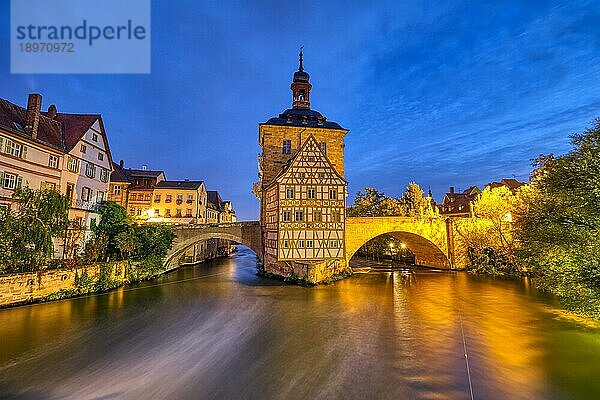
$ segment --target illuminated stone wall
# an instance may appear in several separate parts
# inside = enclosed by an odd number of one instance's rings
[[[88,276],[95,280],[100,275],[100,265],[92,265],[86,267],[66,269],[58,269],[48,270],[31,273],[23,273],[0,276],[0,307],[35,301],[62,290],[75,289],[75,280],[76,272],[80,277],[85,270]],[[125,278],[125,262],[114,263],[110,273],[111,280],[118,282],[123,282]]]

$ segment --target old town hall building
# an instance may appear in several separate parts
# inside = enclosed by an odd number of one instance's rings
[[[310,108],[311,85],[308,74],[303,68],[303,56],[301,51],[299,69],[293,74],[292,91],[292,107],[279,115],[259,125],[259,143],[263,151],[259,158],[259,181],[255,186],[254,191],[260,199],[261,208],[260,212],[264,249],[264,267],[266,271],[284,276],[293,276],[310,281],[320,281],[319,277],[344,271],[347,267],[345,256],[345,203],[347,183],[344,178],[344,138],[348,131],[335,122],[328,121],[321,113]]]

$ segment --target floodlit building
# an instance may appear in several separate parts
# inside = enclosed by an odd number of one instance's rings
[[[348,131],[335,122],[328,121],[321,113],[310,108],[311,83],[309,75],[303,68],[303,60],[301,51],[299,69],[293,74],[292,91],[292,108],[286,110],[278,116],[259,125],[259,143],[263,151],[259,158],[259,181],[253,188],[260,200],[261,208],[260,214],[264,247],[264,267],[266,271],[285,276],[293,275],[312,281],[320,281],[323,276],[337,273],[347,269],[345,257],[345,203],[347,183],[344,179],[344,138]]]
[[[168,181],[164,180],[157,183],[153,191],[153,207],[149,215],[151,217],[148,222],[189,223],[207,223],[207,192],[203,181],[192,181],[188,180],[180,181]]]

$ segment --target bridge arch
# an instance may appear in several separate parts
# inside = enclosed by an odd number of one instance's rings
[[[402,217],[351,217],[346,219],[346,259],[349,261],[359,248],[372,239],[385,234],[389,234],[404,243],[415,256],[416,265],[429,266],[441,268],[452,268],[448,255],[448,243],[445,220],[436,218],[426,219],[418,219]]]
[[[262,243],[261,239],[260,226],[257,221],[250,222],[232,223],[226,224],[197,225],[186,225],[173,228],[176,238],[171,249],[168,254],[164,265],[169,269],[176,266],[174,264],[184,252],[194,245],[210,239],[222,239],[226,240],[249,247],[258,257],[262,259]]]

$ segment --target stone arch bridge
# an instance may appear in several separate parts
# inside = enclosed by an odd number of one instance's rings
[[[449,269],[466,267],[468,261],[465,246],[461,245],[453,219],[435,218],[422,219],[403,217],[347,217],[346,222],[346,260],[350,260],[357,250],[368,241],[382,234],[389,234],[404,243],[415,256],[417,265],[430,266]],[[166,268],[172,268],[176,266],[181,255],[194,244],[213,238],[225,239],[249,247],[262,260],[263,250],[260,223],[255,221],[220,224],[184,225],[174,227],[174,231],[177,236],[167,257]]]

